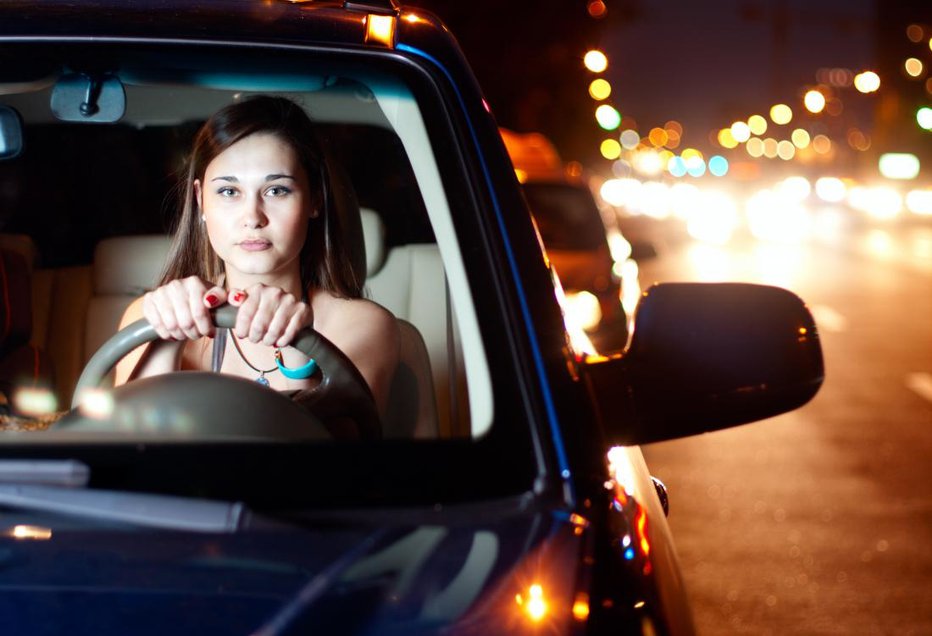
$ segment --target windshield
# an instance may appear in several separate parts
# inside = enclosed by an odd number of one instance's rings
[[[469,222],[453,218],[471,199],[462,163],[450,159],[457,145],[433,87],[410,66],[369,57],[344,60],[334,54],[152,45],[64,44],[54,47],[18,43],[0,45],[0,103],[22,121],[22,151],[0,149],[0,240],[8,321],[2,349],[3,448],[27,456],[30,448],[55,448],[56,456],[74,456],[68,449],[93,445],[98,457],[133,474],[135,488],[175,490],[185,470],[220,471],[233,456],[266,474],[274,463],[281,479],[306,479],[335,465],[368,462],[384,447],[442,448],[424,456],[423,470],[451,471],[450,455],[513,454],[520,459],[489,482],[491,489],[522,490],[532,471],[532,454],[526,448],[528,433],[521,417],[501,417],[514,409],[498,399],[496,374],[508,375],[508,360],[488,364],[494,319],[477,320],[476,286],[467,259],[484,258],[480,249],[466,255],[454,228]],[[237,167],[217,189],[211,171],[188,174],[193,144],[208,120],[221,110],[259,97],[283,98],[299,106],[313,122],[326,168],[307,176],[312,192],[321,187],[321,210],[311,208],[309,238],[319,214],[328,214],[322,243],[331,251],[337,239],[345,245],[346,268],[363,281],[360,297],[390,312],[398,350],[390,374],[369,375],[368,359],[353,352],[351,335],[369,328],[364,319],[349,328],[337,318],[325,322],[331,305],[318,304],[323,283],[307,286],[302,296],[317,314],[314,324],[325,337],[282,347],[283,361],[229,330],[217,367],[216,337],[179,349],[181,371],[123,382],[109,368],[127,353],[155,350],[112,338],[144,293],[161,287],[187,255],[177,249],[181,212],[193,193],[211,247],[223,261],[217,206],[204,197],[251,193]],[[233,271],[250,273],[239,261],[225,259],[220,275],[207,282],[233,297]],[[256,229],[248,251],[268,251],[282,243],[303,248],[295,237],[270,239]],[[247,488],[245,476],[213,491],[258,492],[269,474]],[[262,216],[274,219],[273,198],[286,190],[262,186]],[[341,426],[376,413],[378,430]],[[172,465],[143,475],[144,461],[170,461]],[[97,351],[104,351],[103,367],[88,365]],[[333,304],[357,302],[334,293]],[[303,453],[327,457],[310,463]],[[417,501],[423,494],[414,489],[406,496]],[[272,380],[269,388],[252,380]]]

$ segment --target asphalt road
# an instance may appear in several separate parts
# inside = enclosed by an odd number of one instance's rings
[[[814,400],[796,412],[729,430],[643,448],[652,472],[667,484],[670,496],[670,520],[700,634],[813,634],[932,634],[932,224],[904,228],[862,227],[845,235],[798,245],[763,244],[749,239],[726,249],[686,243],[663,244],[658,258],[641,263],[642,282],[673,280],[738,280],[780,285],[798,293],[812,309],[822,340],[827,380]]]

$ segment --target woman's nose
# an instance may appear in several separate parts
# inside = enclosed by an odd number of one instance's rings
[[[267,221],[264,211],[263,203],[261,197],[253,197],[248,200],[243,211],[242,220],[244,227],[254,228],[263,227]]]

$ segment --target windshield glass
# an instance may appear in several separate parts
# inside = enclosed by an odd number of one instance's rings
[[[342,439],[367,442],[472,440],[478,448],[496,427],[493,375],[470,281],[450,210],[469,198],[447,190],[464,184],[464,175],[443,173],[458,163],[434,154],[438,146],[450,151],[449,126],[437,117],[436,93],[409,68],[382,61],[298,52],[159,46],[110,46],[98,43],[52,47],[11,44],[0,46],[0,104],[15,110],[22,122],[23,150],[0,160],[0,239],[8,320],[2,351],[3,444],[120,444],[129,440],[260,444],[284,440],[310,446]],[[272,312],[289,303],[306,303],[319,337],[270,343],[231,322],[226,330],[210,328],[210,335],[174,332],[169,340],[151,332],[153,342],[185,340],[173,350],[182,372],[140,373],[162,355],[154,345],[111,339],[130,318],[152,319],[144,295],[190,276],[205,280],[193,305],[237,305],[260,314],[269,289],[281,285],[282,296],[268,296]],[[318,162],[309,168],[300,147],[277,133],[247,133],[230,145],[216,133],[259,97],[295,103],[312,121]],[[209,128],[219,150],[197,167],[193,150]],[[236,154],[253,143],[273,158],[253,169]],[[292,271],[301,289],[287,297],[284,283]],[[110,367],[129,353],[128,377]],[[358,294],[329,280],[361,281]],[[255,268],[268,253],[279,259],[263,271]],[[320,241],[319,261],[306,256],[313,248],[306,241]],[[88,363],[103,350],[103,368]],[[192,208],[190,229],[185,229],[185,206]]]

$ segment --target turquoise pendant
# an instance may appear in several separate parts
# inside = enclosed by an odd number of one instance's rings
[[[275,353],[275,361],[278,368],[284,376],[290,379],[297,379],[297,380],[310,378],[314,374],[317,369],[317,363],[313,358],[299,368],[289,368],[283,365],[281,350],[277,349]]]
[[[255,378],[255,382],[259,383],[259,384],[267,387],[270,386],[270,383],[263,373],[259,377]]]

